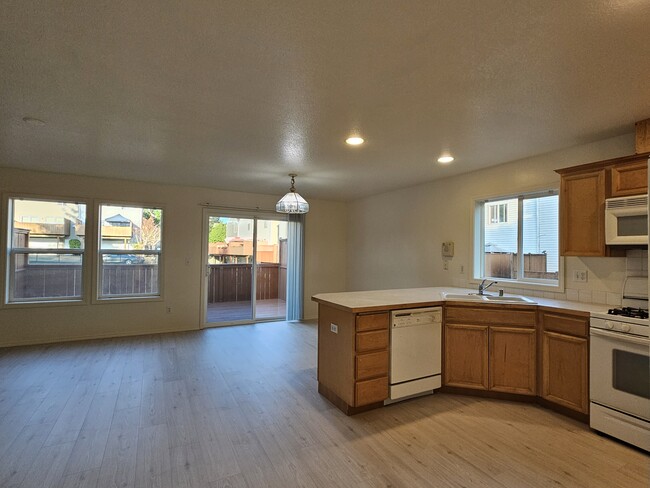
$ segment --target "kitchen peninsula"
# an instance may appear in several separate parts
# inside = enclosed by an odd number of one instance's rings
[[[383,406],[389,395],[390,311],[441,306],[444,311],[442,347],[443,363],[443,388],[461,393],[471,393],[537,401],[585,421],[588,411],[588,324],[590,311],[606,311],[606,305],[601,305],[537,298],[530,302],[508,303],[487,303],[469,295],[476,290],[441,287],[316,294],[312,298],[319,306],[318,331],[318,391],[348,415]],[[450,294],[458,296],[467,295],[467,299],[446,300]]]

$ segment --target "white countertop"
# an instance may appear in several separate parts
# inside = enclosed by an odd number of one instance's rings
[[[410,308],[430,305],[436,302],[444,302],[443,292],[448,293],[463,294],[477,291],[473,289],[447,287],[431,287],[423,288],[381,290],[329,293],[324,293],[313,295],[311,300],[327,303],[353,312],[368,311],[375,309],[402,308],[406,305]],[[517,307],[526,306],[538,306],[584,312],[588,313],[595,312],[607,312],[609,305],[566,301],[535,297],[528,297],[536,303],[526,304],[516,304]],[[454,303],[475,303],[485,306],[485,302],[461,302],[455,299]],[[514,304],[506,304],[510,307]]]

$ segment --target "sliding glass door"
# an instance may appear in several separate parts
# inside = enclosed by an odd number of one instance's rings
[[[286,319],[288,227],[288,221],[254,216],[244,216],[206,211],[205,217],[204,270],[204,324],[208,326],[213,325],[226,325],[267,320],[281,320]]]
[[[256,233],[255,302],[255,319],[263,319],[286,318],[287,272],[287,222],[278,220],[256,219],[257,229]]]

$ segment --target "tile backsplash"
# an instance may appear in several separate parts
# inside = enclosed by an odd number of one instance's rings
[[[585,284],[572,282],[565,266],[565,293],[547,293],[532,295],[536,296],[588,303],[605,304],[612,306],[620,306],[622,298],[622,290],[625,278],[629,276],[648,276],[648,250],[631,250],[626,253],[626,258],[590,258],[578,259],[577,267],[591,268],[595,268],[594,273],[589,273],[589,281]]]
[[[565,258],[565,289],[564,293],[549,292],[503,286],[497,287],[504,289],[507,293],[518,294],[526,296],[588,303],[603,304],[610,306],[620,306],[622,298],[622,291],[625,278],[629,276],[648,276],[648,250],[631,250],[626,253],[626,258],[599,258],[595,257],[587,258],[569,257]],[[574,270],[587,271],[588,278],[586,283],[579,283],[572,280]],[[465,287],[475,287],[465,279],[454,280],[454,286]]]
[[[627,252],[626,261],[626,276],[648,276],[648,250],[632,250]]]

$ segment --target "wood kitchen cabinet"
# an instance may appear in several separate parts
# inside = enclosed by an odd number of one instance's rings
[[[589,406],[588,379],[588,330],[589,318],[584,314],[576,314],[560,313],[540,310],[541,353],[539,358],[541,374],[541,387],[540,396],[547,401],[581,413],[588,414]]]
[[[536,355],[535,308],[492,306],[466,306],[458,304],[445,306],[444,369],[443,375],[445,386],[486,390],[527,395],[536,395]]]
[[[467,388],[488,389],[488,325],[448,324],[445,326],[444,355],[445,359],[444,378],[445,385]]]
[[[560,254],[564,256],[607,256],[618,253],[622,248],[615,246],[605,246],[605,198],[647,193],[647,163],[650,152],[593,163],[556,170],[561,176],[560,191]]]
[[[319,392],[347,414],[355,413],[364,407],[379,406],[388,398],[389,338],[389,312],[356,314],[319,303],[318,346],[318,374]]]
[[[604,212],[606,194],[605,190],[606,174],[605,168],[595,171],[566,175],[561,178],[560,201],[560,254],[566,256],[604,256],[606,251],[605,242],[605,216]]]
[[[489,338],[489,390],[529,395],[535,395],[536,377],[536,332],[534,328],[516,327],[491,327]]]
[[[630,163],[617,165],[611,168],[610,197],[617,197],[642,194],[647,193],[648,172],[647,158],[639,161],[634,161]]]
[[[636,132],[636,138],[635,143],[636,149],[636,153],[643,153],[650,152],[650,119],[646,119],[641,121],[640,121],[635,124]]]

